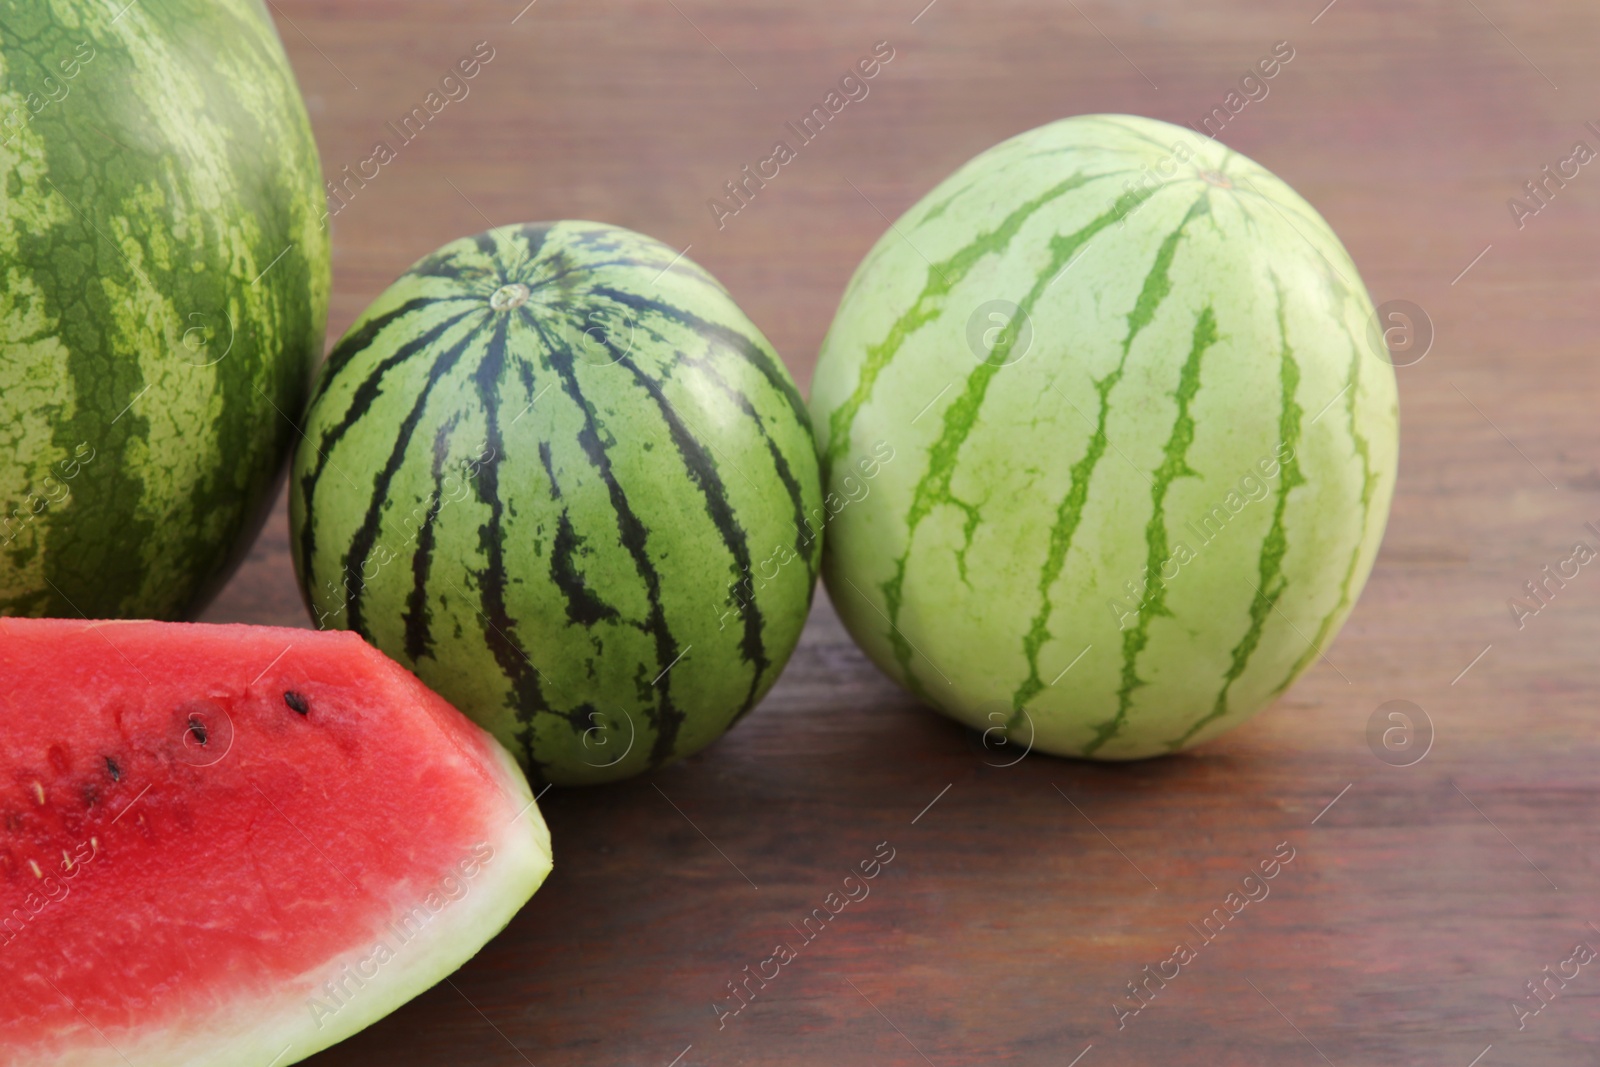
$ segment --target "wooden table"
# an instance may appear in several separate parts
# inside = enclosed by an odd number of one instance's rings
[[[902,695],[855,651],[822,597],[802,645],[774,694],[723,743],[646,781],[546,795],[558,866],[547,885],[504,934],[452,979],[314,1063],[403,1065],[936,1064],[1587,1065],[1600,1059],[1600,962],[1587,966],[1521,1031],[1511,1004],[1584,941],[1600,950],[1599,577],[1587,568],[1519,631],[1506,601],[1600,522],[1595,420],[1600,164],[1585,168],[1519,229],[1506,202],[1600,124],[1600,11],[1593,4],[1350,0],[1113,4],[1105,0],[949,0],[925,1],[499,0],[450,3],[275,0],[274,11],[305,90],[329,174],[354,165],[480,40],[495,51],[478,76],[335,217],[332,338],[409,263],[449,239],[507,221],[586,216],[651,232],[722,277],[806,385],[822,335],[853,266],[893,218],[961,162],[1004,137],[1066,114],[1121,110],[1197,124],[1280,39],[1296,57],[1221,135],[1304,192],[1344,237],[1377,300],[1407,299],[1427,309],[1437,340],[1425,361],[1401,371],[1404,457],[1388,537],[1364,597],[1327,658],[1259,719],[1195,753],[1126,767],[1032,756],[1015,765]],[[880,39],[897,53],[861,100],[720,231],[705,203]],[[290,573],[282,502],[251,557],[206,618],[307,625]],[[1400,769],[1375,758],[1366,733],[1375,708],[1398,698],[1425,708],[1437,735],[1425,760]],[[882,841],[895,858],[811,944],[793,929]],[[1295,857],[1212,943],[1191,930],[1284,841]],[[801,952],[740,1014],[719,1021],[712,1005],[784,940]],[[1183,939],[1199,948],[1120,1031],[1114,1005]]]

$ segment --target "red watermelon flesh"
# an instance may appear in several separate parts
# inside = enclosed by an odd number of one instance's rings
[[[0,619],[0,1064],[283,1067],[353,1034],[440,980],[477,952],[526,902],[551,868],[548,835],[524,776],[498,743],[404,670],[351,634],[260,627]]]

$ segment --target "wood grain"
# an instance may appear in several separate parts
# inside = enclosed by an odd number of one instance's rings
[[[1437,336],[1428,358],[1400,372],[1404,428],[1399,489],[1384,549],[1358,610],[1324,660],[1260,719],[1191,755],[1116,767],[1010,754],[914,705],[857,654],[823,598],[787,674],[769,700],[721,744],[644,782],[546,794],[557,872],[508,930],[454,978],[314,1063],[351,1065],[840,1064],[1547,1065],[1593,1063],[1600,1034],[1600,965],[1587,967],[1520,1031],[1510,1005],[1582,940],[1600,949],[1599,578],[1586,569],[1519,631],[1505,603],[1600,519],[1594,416],[1600,169],[1587,167],[1519,230],[1506,202],[1600,123],[1600,9],[1571,0],[1519,6],[1500,0],[1143,3],[939,0],[915,19],[923,2],[714,3],[710,0],[557,0],[441,3],[275,0],[273,8],[312,111],[327,172],[354,164],[480,40],[496,50],[462,100],[451,103],[334,217],[333,338],[409,263],[449,239],[503,222],[585,216],[633,227],[680,247],[726,282],[804,384],[849,273],[891,219],[967,158],[1007,136],[1068,113],[1126,111],[1197,123],[1278,40],[1291,41],[1296,58],[1221,134],[1304,192],[1343,236],[1377,301],[1408,299],[1427,309]],[[870,91],[720,231],[705,204],[879,39],[897,51]],[[290,568],[282,501],[250,559],[206,618],[307,625]],[[1411,768],[1387,767],[1368,750],[1368,718],[1393,698],[1420,704],[1437,731],[1430,754]],[[895,858],[812,943],[794,929],[883,841]],[[1191,930],[1284,841],[1295,857],[1209,944]],[[784,941],[800,951],[741,1013],[720,1021],[712,1005]],[[1198,952],[1120,1031],[1114,1005],[1183,939]]]

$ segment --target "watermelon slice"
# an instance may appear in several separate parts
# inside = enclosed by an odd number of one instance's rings
[[[258,627],[0,619],[0,1060],[2,1064],[278,1067],[301,1060],[367,1026],[454,971],[508,922],[551,870],[548,834],[522,773],[502,747],[412,676],[352,634]]]

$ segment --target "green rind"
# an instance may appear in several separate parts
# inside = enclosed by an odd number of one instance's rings
[[[1149,324],[1154,312],[1171,288],[1167,273],[1184,228],[1197,212],[1193,207],[1181,225],[1161,242],[1153,263],[1140,288],[1139,296],[1127,318],[1127,330],[1117,368],[1093,383],[1098,402],[1094,434],[1083,457],[1071,468],[1071,488],[1057,509],[1051,532],[1049,550],[1038,585],[1041,605],[1023,642],[1028,660],[1028,676],[1012,697],[1012,712],[1021,712],[1045,686],[1039,674],[1039,651],[1050,636],[1048,626],[1054,607],[1049,591],[1058,580],[1085,507],[1089,482],[1107,447],[1106,423],[1110,408],[1110,394],[1124,374],[1130,350],[1140,331]],[[1119,718],[1126,714],[1126,700],[1119,695]],[[1123,684],[1129,684],[1126,669]]]
[[[1211,710],[1188,726],[1182,734],[1167,743],[1169,749],[1179,750],[1213,723],[1227,717],[1229,690],[1245,670],[1258,644],[1267,621],[1286,585],[1282,572],[1283,559],[1287,549],[1287,534],[1284,519],[1291,490],[1306,483],[1297,457],[1291,454],[1281,462],[1271,527],[1262,543],[1257,574],[1252,586],[1256,594],[1250,603],[1250,627],[1231,651],[1228,669]],[[1282,346],[1282,403],[1279,434],[1281,442],[1291,444],[1300,440],[1302,411],[1295,399],[1300,375],[1283,321],[1283,294],[1274,277],[1278,303],[1278,317]],[[1317,651],[1314,640],[1290,674],[1297,674]],[[1330,615],[1330,619],[1346,604],[1343,592],[1341,602]],[[1276,691],[1288,686],[1287,678]],[[1319,637],[1326,637],[1326,631],[1319,631]]]
[[[0,208],[0,313],[7,358],[0,370],[0,420],[11,460],[0,474],[0,505],[14,521],[0,532],[0,614],[174,618],[196,611],[226,579],[264,517],[322,339],[329,289],[328,247],[316,149],[302,103],[271,20],[258,0],[182,0],[171,4],[88,7],[63,1],[13,7],[0,23],[0,153],[7,176]]]
[[[574,785],[626,777],[699,750],[755,705],[771,686],[799,638],[820,563],[824,509],[808,412],[779,358],[718,283],[672,249],[629,231],[590,222],[508,226],[450,244],[417,264],[374,303],[335,349],[315,388],[291,482],[292,545],[302,587],[319,624],[355,629],[493,732],[545,781]],[[499,310],[489,302],[498,289],[526,285],[526,302]]]
[[[1083,748],[1083,755],[1093,756],[1126,726],[1136,690],[1146,684],[1138,672],[1138,659],[1148,646],[1151,619],[1160,616],[1173,617],[1173,612],[1166,606],[1165,585],[1158,580],[1163,563],[1171,558],[1167,531],[1166,502],[1169,489],[1177,477],[1201,477],[1186,461],[1187,451],[1195,436],[1195,425],[1190,409],[1200,385],[1201,362],[1205,352],[1217,342],[1216,317],[1210,305],[1204,308],[1196,322],[1189,354],[1182,368],[1174,396],[1178,412],[1163,451],[1163,460],[1154,472],[1151,487],[1152,512],[1144,530],[1148,549],[1144,571],[1151,591],[1142,602],[1137,625],[1123,633],[1122,664],[1115,716],[1095,726],[1093,739]]]
[[[842,512],[830,531],[823,572],[845,624],[875,663],[940,710],[978,728],[993,728],[995,709],[1039,750],[1113,760],[1149,756],[1199,743],[1252,715],[1317,659],[1348,613],[1373,562],[1394,486],[1398,425],[1394,371],[1366,346],[1372,308],[1352,261],[1312,207],[1254,162],[1174,126],[1128,116],[1088,116],[1041,127],[978,156],[911,209],[866,257],[844,296],[814,374],[812,412],[826,472],[887,441],[896,454],[870,496]],[[1022,359],[996,366],[969,349],[967,318],[995,299],[1014,302],[1029,315],[1034,346]],[[1217,534],[1202,538],[1192,524],[1208,516]]]

